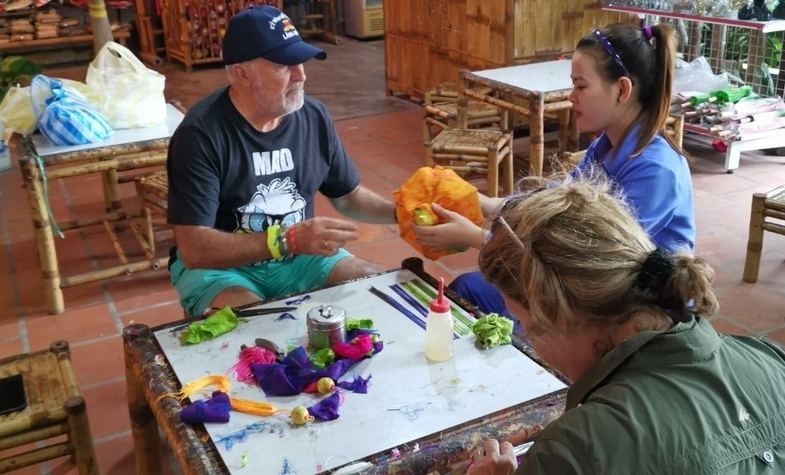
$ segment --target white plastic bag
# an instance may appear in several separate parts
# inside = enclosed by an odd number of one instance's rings
[[[730,85],[727,73],[723,73],[715,75],[705,57],[701,56],[688,63],[682,60],[677,60],[675,70],[675,76],[672,91],[673,97],[678,94],[689,95],[693,92],[705,92],[722,89]]]
[[[164,95],[165,77],[157,72],[149,69],[128,49],[114,42],[107,42],[89,65],[85,82],[99,97],[98,110],[107,117],[114,129],[120,129],[152,126],[163,122],[166,117],[166,106]]]

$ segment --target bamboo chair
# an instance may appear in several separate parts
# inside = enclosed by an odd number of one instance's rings
[[[757,283],[763,241],[764,231],[785,235],[785,184],[766,193],[754,193],[752,200],[748,242],[743,277],[743,281],[750,283]],[[773,222],[768,218],[780,221],[780,223]]]
[[[499,130],[503,128],[507,116],[495,106],[476,100],[463,100],[459,97],[458,86],[453,83],[443,83],[425,94],[423,124],[424,142],[426,147],[440,131],[449,128],[486,129],[494,129]],[[463,112],[464,118],[460,117]],[[464,121],[462,126],[460,120]]]
[[[19,374],[23,376],[27,405],[23,410],[0,416],[0,450],[15,448],[65,435],[65,441],[53,441],[47,445],[34,447],[0,459],[0,474],[66,455],[71,455],[80,475],[95,475],[99,474],[87,416],[85,399],[78,392],[71,363],[68,342],[59,341],[52,344],[48,350],[15,356],[0,360],[0,378]]]
[[[136,191],[142,207],[142,224],[144,227],[142,234],[146,243],[150,250],[154,253],[155,249],[154,229],[152,221],[152,215],[154,211],[165,215],[167,210],[168,188],[168,180],[166,171],[161,171],[152,174],[140,177],[135,180]]]
[[[493,197],[499,196],[500,189],[500,182],[505,194],[510,194],[513,190],[513,170],[512,133],[490,130],[448,129],[441,131],[430,143],[426,144],[426,166],[438,165],[455,170],[460,176],[469,173],[484,173],[487,178],[487,195]]]

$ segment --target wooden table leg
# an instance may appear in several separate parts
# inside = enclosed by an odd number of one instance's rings
[[[580,132],[577,125],[577,121],[573,109],[570,109],[570,121],[569,128],[570,132],[569,136],[568,149],[571,152],[577,152],[580,147]]]
[[[69,437],[70,441],[73,446],[75,463],[78,471],[80,475],[98,475],[99,472],[87,415],[85,401],[82,396],[75,396],[66,400],[65,405],[65,409],[68,415]]]
[[[34,158],[24,157],[20,162],[21,169],[26,189],[37,244],[38,252],[44,283],[44,292],[49,312],[53,314],[62,313],[64,309],[63,295],[61,287],[59,268],[53,234],[50,226],[49,215],[42,178]]]
[[[160,438],[157,423],[153,412],[146,399],[144,392],[146,381],[142,381],[139,375],[140,368],[134,352],[133,346],[152,337],[149,327],[142,325],[132,325],[123,330],[126,371],[127,396],[134,446],[134,456],[137,475],[153,475],[161,473]]]
[[[538,97],[534,98],[530,101],[530,113],[529,117],[530,127],[530,151],[529,158],[531,175],[542,176],[543,170],[544,148],[544,101],[542,95],[538,95]]]

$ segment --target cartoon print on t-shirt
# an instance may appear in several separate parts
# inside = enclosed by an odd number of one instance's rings
[[[249,232],[263,232],[270,224],[277,224],[287,226],[303,220],[305,211],[306,203],[305,199],[300,196],[294,182],[288,177],[282,179],[276,178],[268,184],[259,184],[256,191],[248,204],[238,208],[239,216],[238,230]]]

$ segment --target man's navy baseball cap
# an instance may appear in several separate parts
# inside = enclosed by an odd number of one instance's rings
[[[226,65],[244,62],[258,58],[263,58],[274,63],[286,65],[295,65],[300,64],[314,57],[321,60],[326,59],[326,52],[303,41],[295,27],[287,15],[274,7],[266,5],[248,8],[233,16],[229,22],[223,41],[223,60]]]

